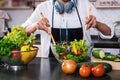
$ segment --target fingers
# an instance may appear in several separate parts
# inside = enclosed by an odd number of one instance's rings
[[[97,22],[96,20],[93,20],[93,24],[91,26],[94,28],[96,28]]]
[[[44,18],[40,19],[36,24],[37,24],[37,29],[43,30],[49,34],[51,33],[49,29],[49,25],[50,27],[49,22],[46,18]]]
[[[85,24],[86,22],[87,28],[85,29],[88,29],[92,27],[95,28],[96,26],[97,21],[95,16],[91,15],[88,17],[86,17],[86,19]]]
[[[46,18],[42,18],[41,21],[42,24],[47,26],[48,28],[50,26],[49,23],[48,19]]]
[[[48,28],[50,27],[44,27],[46,28],[42,29],[50,35],[51,33],[50,29]]]

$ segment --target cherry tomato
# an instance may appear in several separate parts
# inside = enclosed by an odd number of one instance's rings
[[[79,70],[79,74],[81,77],[85,77],[86,78],[90,76],[91,72],[91,67],[90,66],[86,66],[84,63]]]
[[[92,74],[96,77],[100,77],[104,75],[105,73],[105,69],[103,65],[101,64],[98,65],[92,68]]]
[[[60,56],[60,59],[65,60],[67,58],[64,56]]]

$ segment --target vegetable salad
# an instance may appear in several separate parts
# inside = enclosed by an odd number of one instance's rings
[[[89,57],[88,50],[90,47],[90,46],[86,44],[86,42],[85,40],[83,44],[82,41],[82,40],[77,41],[76,38],[75,40],[68,43],[69,42],[64,42],[61,44],[57,44],[55,47],[56,52],[59,56],[59,59],[63,61],[64,60],[69,60],[70,59],[76,61],[74,62],[79,62],[83,61]]]

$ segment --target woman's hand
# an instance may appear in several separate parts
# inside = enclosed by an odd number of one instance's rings
[[[91,15],[88,16],[90,17],[86,17],[85,23],[87,26],[86,30],[87,28],[87,30],[91,28],[92,26],[92,28],[96,28],[97,26],[97,21],[95,16]]]
[[[36,29],[43,30],[49,34],[50,34],[50,31],[48,27],[50,27],[50,26],[49,22],[47,18],[43,18],[41,19],[37,22],[35,24]]]

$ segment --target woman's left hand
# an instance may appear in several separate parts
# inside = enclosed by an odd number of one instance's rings
[[[97,21],[95,16],[91,15],[88,16],[90,17],[86,17],[85,24],[88,26],[86,28],[87,30],[91,28],[96,28],[97,26]]]

